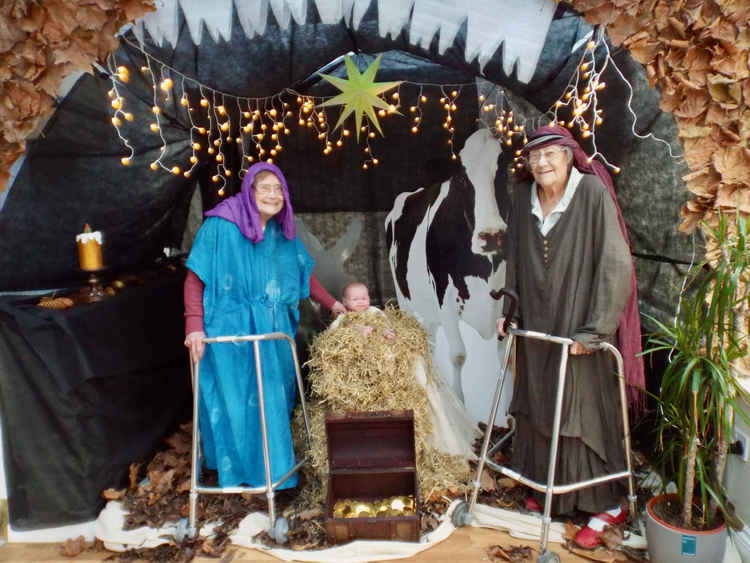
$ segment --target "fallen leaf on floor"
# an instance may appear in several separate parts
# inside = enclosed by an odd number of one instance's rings
[[[323,516],[323,511],[319,507],[314,509],[310,509],[299,512],[298,518],[302,520],[308,520],[319,517]]]
[[[628,563],[649,563],[649,560],[645,558],[646,554],[644,550],[639,550],[635,549],[625,546],[621,546],[620,551],[624,557],[623,560]]]
[[[608,550],[616,550],[621,544],[624,538],[623,531],[617,527],[606,526],[600,537],[602,543]]]
[[[496,489],[496,485],[495,480],[492,476],[487,469],[483,469],[480,479],[480,487],[482,491],[493,491]]]
[[[60,550],[61,554],[67,557],[76,557],[85,550],[86,546],[86,542],[84,536],[81,535],[74,539],[67,539],[61,546]]]
[[[125,489],[118,490],[111,488],[109,488],[101,492],[102,499],[103,498],[106,500],[121,500],[125,493]]]
[[[488,548],[487,552],[492,562],[501,561],[508,561],[512,563],[520,563],[530,561],[532,557],[532,548],[527,546],[509,546],[504,548],[499,545],[493,545]]]
[[[565,546],[567,550],[574,554],[587,560],[608,563],[616,563],[618,560],[617,554],[602,547],[591,550],[578,547],[570,540]]]
[[[566,521],[564,527],[564,532],[563,536],[565,540],[571,542],[577,533],[578,533],[579,529],[576,525],[569,521]]]
[[[498,487],[508,489],[513,489],[520,484],[516,481],[507,477],[503,477],[499,479],[498,478],[497,483]]]

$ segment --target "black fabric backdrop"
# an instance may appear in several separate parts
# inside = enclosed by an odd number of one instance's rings
[[[95,520],[104,503],[99,493],[106,488],[126,485],[129,463],[147,459],[178,424],[190,419],[191,397],[187,356],[182,345],[183,317],[180,289],[185,270],[164,271],[141,286],[126,287],[121,294],[99,302],[58,312],[33,306],[37,299],[0,298],[0,410],[3,415],[3,440],[11,525],[17,530],[27,530]]]

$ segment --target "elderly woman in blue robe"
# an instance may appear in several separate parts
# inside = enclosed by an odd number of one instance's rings
[[[219,485],[223,487],[244,484],[254,487],[266,485],[254,359],[251,344],[204,346],[203,337],[283,332],[294,339],[299,319],[298,302],[309,295],[335,313],[345,312],[343,305],[328,294],[311,274],[314,262],[296,234],[288,187],[282,171],[273,164],[263,162],[252,165],[243,179],[241,192],[227,199],[205,214],[206,218],[197,235],[187,262],[188,274],[185,281],[186,343],[194,362],[205,356],[201,364],[200,391],[200,427],[206,466],[218,471]],[[277,481],[296,464],[289,421],[295,398],[295,369],[287,343],[277,340],[260,342],[264,384],[264,395],[271,464],[272,481]],[[296,473],[278,488],[294,487],[297,483]]]

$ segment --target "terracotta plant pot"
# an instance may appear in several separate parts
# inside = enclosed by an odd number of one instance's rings
[[[684,529],[666,522],[654,513],[653,507],[670,499],[676,499],[676,494],[654,496],[648,503],[646,509],[647,517],[646,528],[650,560],[655,563],[710,562],[719,562],[723,560],[727,539],[727,529],[724,523],[712,530],[700,531]]]

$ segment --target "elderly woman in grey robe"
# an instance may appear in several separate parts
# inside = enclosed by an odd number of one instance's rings
[[[523,328],[574,339],[570,349],[555,484],[572,483],[619,471],[626,467],[616,368],[609,353],[594,350],[602,340],[615,344],[619,327],[619,347],[626,358],[628,380],[642,382],[642,365],[636,355],[641,345],[631,255],[613,192],[602,180],[601,170],[594,170],[580,146],[565,128],[550,125],[535,132],[523,150],[534,182],[521,185],[514,191],[514,204],[509,226],[506,286],[519,294],[518,324]],[[521,474],[539,482],[546,482],[560,354],[559,345],[530,339],[518,339],[517,374],[510,411],[515,416],[517,431],[513,444],[512,466]],[[574,540],[583,547],[597,547],[603,527],[623,522],[627,514],[619,507],[624,488],[617,481],[553,497],[553,513],[564,514],[575,509],[595,514]],[[526,509],[539,512],[542,495],[534,493],[526,499]],[[502,318],[498,323],[499,334],[505,336]]]

